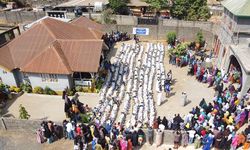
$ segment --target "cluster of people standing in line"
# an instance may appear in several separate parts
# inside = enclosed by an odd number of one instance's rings
[[[64,134],[62,126],[58,125],[51,121],[43,121],[41,124],[40,128],[38,128],[36,132],[37,138],[37,142],[41,144],[47,141],[49,143],[51,143],[59,139],[63,138],[63,134]]]
[[[108,122],[103,125],[100,125],[96,120],[88,125],[80,123],[76,123],[73,121],[68,121],[64,120],[63,125],[64,133],[67,133],[63,136],[67,139],[74,140],[74,150],[83,150],[87,149],[98,150],[118,150],[116,149],[123,150],[131,150],[136,147],[141,146],[144,141],[145,136],[144,132],[141,128],[137,128],[136,126],[131,128],[127,128],[122,125],[119,123],[115,123],[112,125]]]
[[[104,34],[102,38],[107,46],[110,48],[117,42],[121,41],[125,41],[130,40],[130,36],[126,33],[128,32],[123,32],[117,31],[115,32],[111,31],[113,32]]]
[[[219,70],[218,68],[210,66],[206,66],[206,63],[203,58],[199,60],[194,56],[188,54],[183,56],[179,62],[175,58],[170,58],[170,63],[174,65],[181,66],[189,65],[188,75],[194,75],[199,82],[208,83],[208,87],[214,87],[215,91],[215,95],[212,103],[207,104],[204,98],[201,100],[200,105],[195,108],[183,117],[177,116],[169,120],[164,117],[161,121],[160,117],[154,122],[154,128],[159,128],[160,125],[164,125],[165,129],[171,129],[176,130],[174,141],[174,148],[178,148],[180,145],[180,141],[182,141],[184,147],[189,143],[195,143],[195,148],[199,148],[202,144],[204,150],[210,150],[211,148],[227,150],[232,149],[234,150],[241,146],[244,150],[250,148],[250,131],[249,133],[250,126],[241,133],[237,133],[237,130],[245,124],[249,122],[250,114],[250,104],[249,97],[250,93],[248,93],[242,98],[237,97],[241,89],[241,85],[240,72],[232,64],[227,75],[224,70]],[[240,84],[238,89],[236,88],[234,83]],[[224,88],[224,84],[228,84],[228,86]],[[181,131],[183,131],[181,136]]]
[[[87,104],[85,105],[81,102],[80,102],[78,98],[79,98],[79,97],[78,93],[75,94],[72,99],[69,98],[65,91],[64,90],[62,98],[64,101],[64,110],[66,117],[66,118],[70,118],[70,120],[72,120],[76,122],[80,121],[81,119],[80,114],[84,114],[91,111],[91,109]]]

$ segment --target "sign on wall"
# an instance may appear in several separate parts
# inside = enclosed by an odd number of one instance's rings
[[[91,81],[83,80],[75,80],[75,85],[78,86],[83,86],[90,87],[91,85]]]
[[[149,28],[138,28],[134,27],[133,30],[133,34],[140,35],[149,35]]]

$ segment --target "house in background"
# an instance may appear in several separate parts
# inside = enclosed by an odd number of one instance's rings
[[[1,48],[0,49],[0,72],[4,72],[0,76],[3,83],[10,85],[14,85],[18,86],[21,82],[28,81],[34,87],[38,86],[45,87],[47,86],[56,91],[61,91],[67,87],[71,88],[77,84],[84,85],[89,80],[95,76],[98,71],[102,58],[102,50],[106,48],[106,46],[101,38],[102,38],[102,32],[96,29],[92,29],[88,27],[76,25],[77,24],[63,22],[52,18],[45,18],[33,26],[11,42]]]
[[[21,34],[20,31],[19,27],[17,26],[12,26],[4,24],[0,24],[0,47],[1,47],[6,44],[12,40],[17,36]]]
[[[222,2],[222,4],[224,9],[223,16],[218,35],[218,37],[215,43],[214,52],[217,59],[217,64],[218,68],[223,69],[227,72],[230,70],[230,66],[235,66],[238,71],[241,72],[241,79],[240,96],[242,97],[246,92],[250,90],[250,32],[250,0],[240,0],[242,1],[234,0],[226,0]]]

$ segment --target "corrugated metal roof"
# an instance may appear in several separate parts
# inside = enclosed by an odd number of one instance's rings
[[[107,0],[71,0],[69,1],[58,5],[55,7],[71,7],[82,6],[86,6],[84,7],[91,5],[89,6],[94,6],[96,2],[101,2],[106,5],[107,4],[110,2]],[[128,6],[134,6],[138,7],[149,6],[149,4],[148,4],[142,0],[130,0],[130,3],[129,1]]]
[[[90,6],[95,6],[93,5],[97,2],[101,2],[105,4],[108,4],[108,0],[71,0],[69,1],[58,5],[55,7],[69,7],[84,6],[89,6],[90,3]]]
[[[69,23],[62,22],[58,20],[47,18],[35,25],[30,29],[26,31],[20,36],[15,39],[0,49],[0,66],[9,70],[12,70],[19,67],[21,71],[29,72],[42,73],[69,74],[76,71],[83,72],[97,72],[99,66],[99,62],[102,48],[104,43],[100,36],[102,32],[93,29],[89,29],[84,27],[80,27]]]
[[[141,7],[148,6],[150,5],[142,0],[130,0],[130,3],[129,1],[128,6],[132,6]]]
[[[222,2],[222,5],[226,8],[232,13],[237,16],[250,16],[250,0],[226,0]]]

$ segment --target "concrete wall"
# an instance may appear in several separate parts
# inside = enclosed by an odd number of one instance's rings
[[[13,73],[8,71],[3,70],[5,69],[0,68],[0,81],[1,79],[3,83],[8,85],[11,86],[17,86],[17,84]]]
[[[140,40],[166,40],[166,34],[171,31],[175,31],[177,33],[177,37],[182,40],[187,41],[194,41],[197,33],[197,32],[202,29],[198,27],[191,27],[179,26],[175,26],[175,24],[171,25],[134,25],[106,25],[105,28],[105,32],[117,31],[118,30],[124,32],[126,32],[132,36],[132,33],[133,27],[138,27],[149,28],[149,35],[145,36],[139,36]],[[208,48],[213,48],[214,43],[214,34],[212,33],[214,29],[210,27],[210,31],[206,30],[202,30],[204,37],[208,44]]]
[[[15,24],[19,23],[32,22],[41,18],[45,16],[45,12],[40,12],[24,11],[18,11],[14,12],[10,11],[3,11],[5,12],[0,12],[0,22],[3,23],[10,23]]]
[[[28,76],[31,84],[33,88],[39,86],[43,88],[45,88],[47,86],[52,89],[56,91],[63,91],[66,87],[70,87],[69,79],[68,75],[57,75],[58,77],[58,82],[42,82],[42,79],[40,74],[32,73],[28,73]]]
[[[208,44],[209,44],[208,47],[211,48],[213,44],[214,40],[213,39],[213,34],[219,33],[218,32],[218,25],[214,24],[210,22],[190,21],[177,20],[167,19],[160,19],[158,25],[138,25],[137,17],[133,16],[126,16],[118,15],[114,18],[118,24],[114,25],[106,25],[105,31],[107,32],[119,30],[130,33],[131,35],[132,31],[132,27],[146,27],[150,29],[150,35],[148,36],[141,37],[141,39],[152,39],[156,40],[157,39],[161,40],[166,38],[166,33],[170,31],[176,31],[177,33],[178,38],[185,40],[189,40],[193,41],[195,38],[196,33],[200,30],[202,30],[206,39]],[[24,11],[20,12],[0,12],[0,20],[10,23],[16,23],[31,22],[36,20],[45,16],[45,12],[27,12]],[[101,14],[91,14],[92,18],[93,18],[100,21],[103,19],[100,18],[102,18]],[[67,17],[72,19],[73,17],[74,19],[74,14],[72,13],[66,13]],[[88,14],[82,14],[87,17],[88,17]]]
[[[12,131],[10,130],[18,131],[33,132],[40,127],[40,125],[42,122],[42,120],[25,120],[13,118],[7,118],[3,117],[1,118],[0,119],[0,130],[8,130]],[[61,123],[57,122],[55,122],[56,124],[61,125]]]
[[[20,0],[26,3],[31,4],[33,7],[38,6],[50,5],[53,6],[60,4],[64,2],[66,2],[69,0]]]

